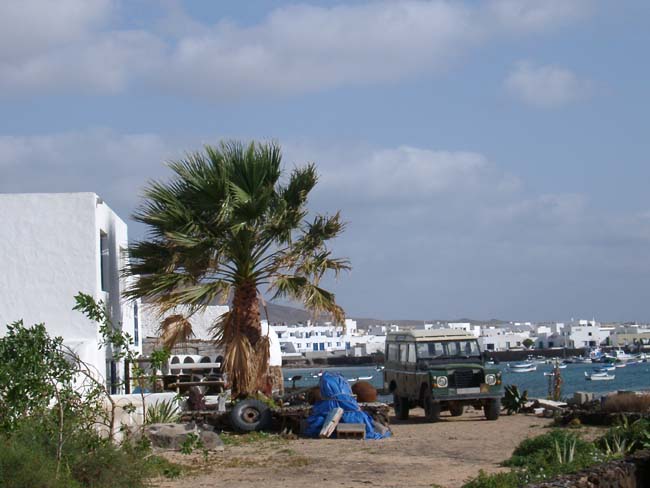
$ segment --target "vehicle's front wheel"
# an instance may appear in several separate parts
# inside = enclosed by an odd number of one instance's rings
[[[428,421],[432,422],[436,422],[440,420],[441,406],[439,402],[434,402],[430,395],[426,395],[424,399],[423,405],[425,412],[425,416]]]
[[[484,413],[487,420],[497,420],[499,417],[501,409],[501,399],[492,399],[487,401],[487,402],[484,406]]]
[[[401,420],[406,420],[409,416],[409,402],[408,397],[399,397],[396,392],[394,395],[394,408],[396,417]]]

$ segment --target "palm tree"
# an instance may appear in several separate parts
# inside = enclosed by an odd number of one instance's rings
[[[230,304],[230,310],[214,326],[215,339],[225,350],[224,367],[229,376],[235,396],[246,396],[255,392],[268,373],[269,348],[268,337],[261,334],[259,302],[263,291],[272,297],[298,300],[315,313],[328,313],[337,324],[344,320],[344,311],[336,303],[334,294],[320,287],[321,278],[328,272],[339,273],[350,268],[348,260],[333,258],[326,242],[338,235],[345,229],[338,212],[333,215],[317,215],[307,222],[307,196],[318,180],[314,164],[295,168],[284,182],[279,145],[272,143],[242,143],[229,140],[216,147],[206,146],[204,152],[195,152],[178,161],[168,163],[174,175],[169,182],[150,182],[144,193],[145,200],[133,217],[148,226],[147,238],[130,246],[130,264],[125,273],[134,279],[126,294],[130,298],[149,298],[162,314],[183,305],[190,315],[215,302]],[[177,314],[163,323],[167,337],[177,338],[188,335],[186,318]],[[169,332],[175,326],[184,329],[183,333]]]

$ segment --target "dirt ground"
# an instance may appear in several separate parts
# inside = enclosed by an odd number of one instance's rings
[[[157,480],[156,488],[207,487],[283,488],[380,486],[385,487],[429,487],[437,485],[449,488],[459,487],[469,478],[476,476],[481,468],[489,473],[502,470],[498,463],[508,458],[517,444],[524,438],[543,434],[551,421],[530,415],[502,416],[498,421],[485,421],[482,412],[469,409],[461,418],[444,416],[438,424],[424,422],[422,409],[414,409],[408,422],[391,419],[393,434],[391,438],[378,441],[298,439],[290,440],[275,436],[253,442],[247,442],[237,436],[227,437],[228,444],[223,452],[210,454],[206,464],[202,455],[183,456],[177,453],[167,454],[172,461],[193,465],[192,474],[175,480]]]

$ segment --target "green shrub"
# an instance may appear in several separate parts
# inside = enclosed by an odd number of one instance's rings
[[[19,442],[3,437],[0,441],[0,485],[4,488],[73,488],[80,487],[69,475],[64,469],[56,479],[56,459],[36,443]]]
[[[513,453],[512,457],[502,464],[523,469],[534,479],[577,471],[593,464],[604,460],[605,456],[597,450],[594,444],[580,439],[576,433],[562,430],[554,430],[546,434],[522,441]]]
[[[596,441],[596,445],[608,455],[623,455],[637,450],[650,448],[650,420],[644,419],[640,419],[630,424],[626,417],[622,417],[618,425],[611,427],[606,434]]]
[[[469,480],[464,484],[462,488],[518,488],[527,482],[526,474],[516,471],[501,473],[487,474],[481,469],[477,477]]]
[[[168,401],[161,401],[153,405],[147,406],[145,424],[165,423],[177,423],[180,417],[180,410],[175,400],[170,400]]]

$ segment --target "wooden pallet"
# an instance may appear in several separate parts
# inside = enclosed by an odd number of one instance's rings
[[[339,423],[336,429],[337,437],[339,439],[365,439],[366,428],[365,424],[359,423]]]

